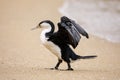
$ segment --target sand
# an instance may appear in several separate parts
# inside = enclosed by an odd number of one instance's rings
[[[20,1],[14,0],[9,0],[11,1],[5,0],[1,0],[0,3],[0,80],[52,80],[120,80],[120,43],[112,43],[94,36],[90,34],[90,39],[82,38],[77,48],[74,50],[77,54],[82,55],[97,55],[98,57],[94,59],[84,60],[77,61],[71,64],[74,69],[74,71],[64,71],[67,67],[66,63],[61,64],[60,68],[63,71],[59,70],[51,70],[48,68],[54,67],[57,61],[57,58],[42,45],[39,39],[39,35],[41,30],[31,31],[30,29],[35,26],[42,20],[48,19],[52,20],[55,24],[58,22],[61,15],[58,11],[58,8],[62,5],[63,1],[64,0],[18,0]]]

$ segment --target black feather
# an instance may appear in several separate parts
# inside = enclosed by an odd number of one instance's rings
[[[89,36],[87,32],[78,24],[74,21],[70,19],[71,22],[79,32],[81,34],[84,36],[86,36],[86,38],[89,38]]]
[[[58,31],[61,35],[62,33],[62,36],[66,35],[67,41],[66,42],[71,45],[72,45],[73,48],[76,48],[81,38],[80,34],[82,34],[82,35],[87,37],[85,38],[89,38],[89,37],[86,31],[76,23],[74,23],[76,22],[70,19],[65,16],[64,16],[62,17],[61,18],[61,22],[58,23],[59,30]],[[66,34],[63,34],[64,33]]]

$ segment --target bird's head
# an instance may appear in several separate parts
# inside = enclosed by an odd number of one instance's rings
[[[34,30],[40,28],[51,28],[51,26],[54,26],[53,22],[52,22],[49,20],[46,20],[42,21],[35,27],[30,30]]]

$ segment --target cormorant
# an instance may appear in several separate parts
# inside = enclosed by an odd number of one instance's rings
[[[60,18],[62,19],[60,20],[62,21],[58,22],[58,30],[59,31],[55,32],[54,33],[55,27],[52,21],[48,20],[41,21],[38,25],[38,26],[32,29],[33,30],[37,28],[44,28],[44,29],[41,33],[40,38],[44,46],[48,49],[55,55],[58,57],[58,62],[55,67],[55,68],[52,69],[58,69],[59,65],[63,62],[61,61],[65,61],[67,63],[68,67],[67,71],[68,70],[73,70],[73,67],[72,69],[70,63],[72,59],[73,62],[74,61],[80,59],[86,59],[93,58],[97,57],[95,55],[89,56],[81,56],[76,54],[70,47],[70,45],[74,48],[76,48],[80,40],[81,36],[82,35],[86,37],[87,38],[89,38],[89,36],[87,32],[78,24],[73,20],[68,18],[69,17],[64,16]]]

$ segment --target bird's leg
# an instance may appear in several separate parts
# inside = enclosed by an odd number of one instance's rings
[[[56,64],[55,68],[51,68],[51,70],[57,69],[55,70],[57,70],[59,66],[62,62],[62,60],[58,59],[58,63]]]
[[[55,69],[58,69],[59,66],[62,62],[62,60],[58,59],[58,63],[56,64]]]
[[[67,62],[68,68],[67,70],[73,70],[71,67],[70,62]]]

